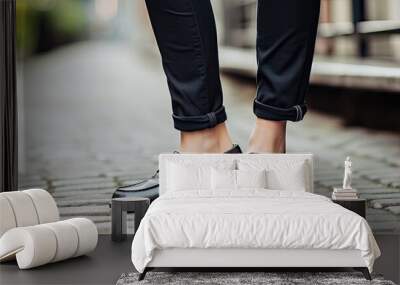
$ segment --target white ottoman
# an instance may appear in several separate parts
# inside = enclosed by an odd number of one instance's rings
[[[84,218],[76,218],[63,221],[59,221],[59,213],[55,201],[47,191],[40,189],[33,189],[22,191],[0,193],[0,262],[16,258],[18,265],[20,269],[26,269],[86,254],[95,249],[98,239],[98,235],[97,228],[91,220]]]

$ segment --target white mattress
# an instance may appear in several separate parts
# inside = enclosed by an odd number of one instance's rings
[[[187,191],[183,194],[166,193],[153,202],[141,223],[132,243],[132,262],[138,271],[142,272],[152,259],[156,249],[183,248],[221,248],[286,249],[338,249],[359,250],[366,266],[372,271],[374,260],[381,254],[367,222],[360,216],[332,202],[328,198],[318,195],[304,192],[250,189],[246,191],[237,191],[230,194],[218,197],[212,196],[200,196],[195,192]]]

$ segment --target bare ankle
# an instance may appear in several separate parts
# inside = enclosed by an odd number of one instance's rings
[[[249,143],[248,152],[265,153],[286,153],[286,121],[271,121],[258,118],[257,117],[255,126],[252,133],[250,137]]]
[[[190,132],[181,132],[181,142],[180,151],[186,153],[222,153],[232,147],[232,143],[225,123],[221,123],[213,128],[202,130]]]

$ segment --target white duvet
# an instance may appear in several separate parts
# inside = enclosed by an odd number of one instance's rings
[[[174,192],[165,194],[153,202],[141,223],[134,238],[132,246],[132,261],[136,269],[141,273],[152,258],[155,249],[176,248],[257,248],[346,249],[359,249],[367,267],[372,271],[374,260],[380,256],[380,252],[367,221],[355,213],[345,209],[322,196],[305,192],[250,189],[224,193],[217,195],[204,193],[200,194],[196,191]]]

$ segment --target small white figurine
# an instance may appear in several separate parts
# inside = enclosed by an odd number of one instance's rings
[[[348,156],[345,161],[344,164],[344,174],[343,185],[343,189],[352,189],[351,185],[352,181],[352,165],[351,158]]]

